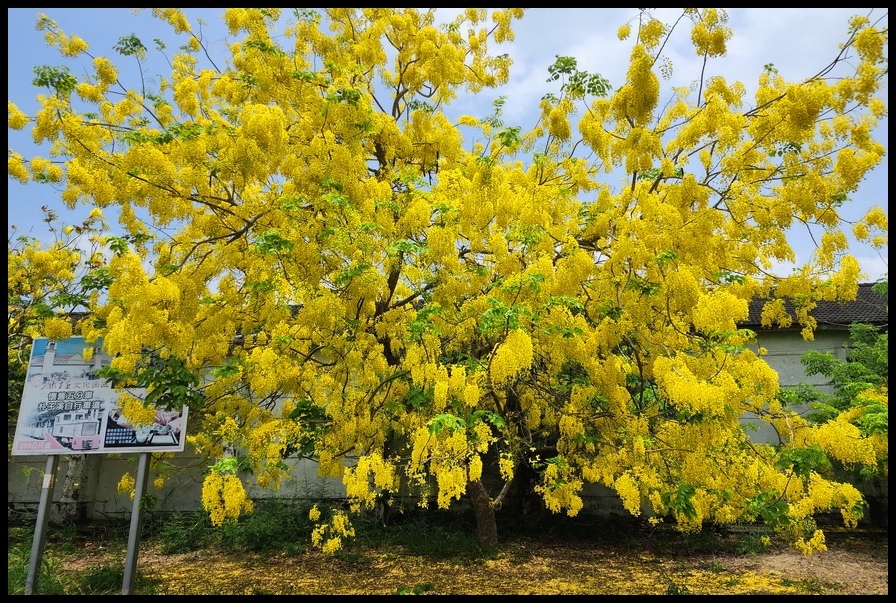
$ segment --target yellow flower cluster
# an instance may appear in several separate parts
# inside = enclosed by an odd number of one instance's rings
[[[853,233],[856,238],[860,240],[866,240],[870,238],[873,245],[878,248],[885,247],[888,243],[888,217],[886,213],[882,208],[875,206],[870,209],[862,219],[853,225]],[[880,232],[881,234],[874,236],[871,235],[871,231]]]
[[[354,536],[355,532],[348,516],[344,511],[338,509],[333,511],[329,523],[320,524],[316,526],[312,532],[311,540],[313,546],[321,547],[322,551],[326,554],[333,554],[342,548],[342,538],[349,538]],[[320,511],[315,506],[309,515],[313,522],[320,520]]]
[[[847,465],[859,464],[869,466],[875,466],[877,458],[874,442],[871,438],[862,437],[859,428],[849,422],[849,415],[840,415],[834,419],[823,424],[811,426],[804,437],[807,444],[815,444],[824,448],[826,452]]]
[[[45,335],[48,339],[58,341],[70,338],[73,332],[71,319],[54,317],[47,319],[43,326],[43,330]]]
[[[129,473],[122,474],[122,476],[117,485],[117,491],[121,494],[128,494],[133,499],[135,495],[135,491],[136,481],[133,475]]]
[[[788,513],[791,518],[798,520],[809,518],[816,512],[820,510],[840,509],[846,527],[855,527],[861,516],[861,512],[863,497],[856,487],[848,483],[830,481],[812,473],[805,494],[798,499],[791,502]]]
[[[100,82],[106,86],[113,84],[117,81],[117,71],[113,63],[108,59],[104,57],[98,57],[94,59],[93,64]]]
[[[204,509],[208,512],[213,525],[220,526],[228,519],[236,519],[244,512],[248,513],[252,511],[254,506],[245,489],[240,479],[235,475],[213,470],[204,478],[201,498]]]
[[[626,510],[636,517],[641,515],[641,498],[639,486],[630,473],[626,472],[617,478],[613,486]]]
[[[532,341],[528,333],[522,329],[513,329],[508,334],[505,340],[500,344],[492,357],[489,367],[489,372],[493,383],[497,386],[503,385],[531,366],[533,358],[533,346]]]
[[[62,32],[56,28],[56,23],[48,19],[39,22],[38,29],[46,30],[44,38],[48,45],[58,47],[63,55],[69,57],[74,57],[87,50],[88,46],[87,42],[76,36],[70,36]]]
[[[466,490],[468,479],[468,474],[463,466],[455,465],[446,465],[440,464],[433,467],[438,488],[437,497],[437,504],[440,509],[449,509],[452,499],[460,500]]]
[[[738,298],[727,291],[722,290],[706,295],[700,295],[693,313],[693,319],[694,328],[705,333],[735,331],[737,322],[746,319],[748,315],[748,304],[746,300]]]
[[[135,426],[144,426],[151,425],[155,422],[157,409],[153,406],[147,406],[142,399],[136,397],[129,393],[125,392],[118,397],[117,403],[124,418]]]
[[[28,182],[29,176],[24,159],[22,156],[16,153],[10,152],[8,155],[8,175],[20,182],[24,184]]]
[[[159,8],[153,8],[152,11],[154,16],[158,17],[165,20],[173,26],[175,33],[191,32],[191,28],[190,24],[183,12],[179,9],[167,8],[163,9]]]
[[[8,101],[8,128],[16,130],[19,130],[25,127],[30,121],[27,115],[18,108],[12,101]]]
[[[482,476],[483,465],[481,457],[477,454],[473,454],[470,460],[468,468],[468,481],[474,481],[479,480]]]
[[[691,412],[700,412],[715,416],[722,414],[730,397],[737,394],[739,387],[729,378],[724,380],[721,375],[717,380],[718,384],[708,382],[697,377],[686,364],[687,360],[663,357],[656,360],[654,368],[657,383],[661,388],[664,394],[674,405]]]
[[[387,462],[378,452],[373,452],[360,457],[354,467],[347,467],[343,474],[343,479],[346,489],[346,493],[349,498],[368,508],[372,508],[376,501],[378,493],[384,490],[393,490],[397,485],[397,477],[394,464]]]
[[[695,49],[700,56],[718,57],[725,54],[727,41],[731,38],[732,32],[730,28],[723,26],[727,19],[726,13],[717,9],[705,9],[701,20],[696,22],[692,30],[691,37]]]
[[[515,472],[515,463],[512,456],[506,453],[501,453],[499,460],[499,468],[501,477],[507,481],[509,481],[513,479]]]
[[[827,550],[824,534],[822,530],[816,530],[811,538],[807,540],[803,538],[799,538],[794,542],[794,546],[802,552],[806,557],[816,552],[823,552]]]
[[[541,483],[535,486],[535,491],[541,494],[547,508],[554,512],[559,512],[565,509],[568,516],[575,517],[585,505],[580,495],[583,484],[581,480],[572,478],[560,470],[556,464],[549,463],[546,469]]]

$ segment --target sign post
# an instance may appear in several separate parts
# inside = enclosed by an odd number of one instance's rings
[[[172,409],[157,408],[154,421],[146,424],[133,424],[123,414],[117,400],[124,392],[113,388],[111,383],[98,375],[98,370],[110,364],[112,358],[104,352],[100,341],[88,346],[81,336],[59,341],[37,338],[34,342],[10,455],[47,455],[47,464],[44,476],[26,585],[24,594],[35,594],[46,535],[59,456],[65,454],[140,453],[124,577],[123,594],[128,594],[133,589],[142,515],[142,499],[148,483],[150,453],[156,452],[183,452],[188,408]],[[127,393],[143,400],[147,393],[146,389],[128,389]]]
[[[149,471],[149,453],[140,453],[134,500],[131,515],[131,519],[122,590],[122,594],[130,594],[135,584],[137,559],[138,555],[140,534],[142,529],[143,511],[142,499],[148,483]]]
[[[46,534],[49,518],[49,509],[52,499],[56,475],[59,463],[59,455],[48,455],[42,486],[34,537],[29,562],[29,567],[25,585],[24,594],[32,594],[36,592],[39,575],[40,564],[46,540]]]

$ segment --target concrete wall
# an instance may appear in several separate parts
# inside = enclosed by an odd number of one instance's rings
[[[99,454],[87,454],[86,480],[81,485],[80,498],[83,516],[87,519],[121,518],[130,516],[133,505],[131,498],[118,492],[117,487],[119,480],[127,471],[136,478],[139,455]],[[157,498],[158,509],[165,511],[193,511],[200,508],[202,481],[208,463],[191,451],[188,443],[186,452],[175,454],[163,461],[170,466],[164,469],[166,478],[164,487],[159,491],[150,484],[160,472],[151,464],[148,493]],[[296,461],[288,479],[284,481],[279,491],[271,492],[258,487],[249,476],[242,476],[252,498],[276,497],[317,499],[342,498],[345,493],[341,480],[318,477],[316,462]],[[44,473],[47,467],[47,456],[8,456],[8,519],[18,513],[33,513],[39,504]],[[68,456],[62,455],[57,473],[53,502],[58,503],[61,497],[63,480],[68,469]]]
[[[757,333],[757,343],[751,347],[755,352],[759,348],[765,348],[767,352],[763,359],[778,373],[780,387],[787,387],[805,383],[823,390],[831,391],[827,378],[822,375],[808,376],[801,361],[802,355],[811,350],[822,352],[832,352],[836,358],[845,360],[847,351],[846,345],[849,340],[848,333],[840,330],[830,330],[818,329],[814,341],[805,341],[798,331],[787,331],[781,330],[761,331]],[[755,442],[778,442],[779,438],[772,427],[765,423],[756,419],[756,415],[747,412],[742,419],[744,424],[752,423],[756,429],[752,432]],[[798,412],[806,412],[806,406],[792,409]]]

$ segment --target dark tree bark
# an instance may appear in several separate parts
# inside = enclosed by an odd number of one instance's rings
[[[470,500],[476,521],[476,539],[479,546],[484,550],[495,550],[498,546],[498,539],[496,513],[488,492],[483,483],[478,479],[467,484],[466,493]]]

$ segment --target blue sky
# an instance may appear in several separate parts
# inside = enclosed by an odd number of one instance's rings
[[[533,8],[515,25],[516,39],[495,49],[514,58],[510,83],[500,89],[457,101],[450,115],[466,113],[482,116],[492,113],[492,101],[499,96],[507,97],[502,118],[507,125],[521,125],[524,131],[534,125],[538,101],[545,93],[555,91],[556,84],[546,82],[549,67],[557,55],[576,57],[580,69],[602,75],[617,89],[627,68],[630,41],[620,42],[615,35],[619,26],[637,17],[637,9],[615,8]],[[734,37],[729,44],[728,56],[712,64],[712,72],[724,75],[728,81],[740,80],[751,92],[764,65],[772,62],[783,77],[794,82],[818,73],[837,55],[839,43],[846,38],[848,17],[857,14],[888,20],[887,9],[849,8],[733,8],[727,10]],[[37,14],[42,12],[57,22],[63,30],[87,40],[92,54],[109,56],[118,64],[118,55],[111,49],[120,37],[132,33],[141,38],[152,54],[152,41],[165,29],[146,10],[136,15],[131,9],[102,8],[9,8],[8,13],[8,99],[28,114],[33,114],[39,89],[32,87],[34,65],[59,65],[63,63],[55,49],[48,48],[41,33],[34,28]],[[23,185],[8,178],[9,236],[15,224],[18,232],[43,238],[40,207],[47,205],[69,222],[82,219],[88,211],[82,208],[73,215],[64,208],[57,190],[34,183]],[[848,219],[858,219],[873,204],[888,210],[888,160],[887,156],[852,197],[851,208],[844,213]],[[701,64],[693,54],[686,36],[678,35],[678,42],[663,49],[676,67],[671,84],[688,83],[700,76]],[[185,9],[188,15],[202,17],[204,37],[220,50],[225,39],[220,8]],[[871,282],[888,273],[888,256],[864,246],[854,246],[853,251]],[[8,131],[8,147],[25,156],[46,155],[47,149],[34,147],[29,133]],[[806,234],[795,235],[794,244],[801,261],[807,259],[812,247]],[[888,148],[887,120],[883,120],[875,132],[876,138]],[[656,15],[667,22],[672,21],[681,9],[656,9]],[[74,73],[82,72],[83,59],[68,64]],[[439,9],[448,20],[459,9]],[[888,89],[883,90],[881,96],[888,104]],[[150,75],[166,72],[163,65]],[[789,267],[781,266],[780,274],[789,273]]]

